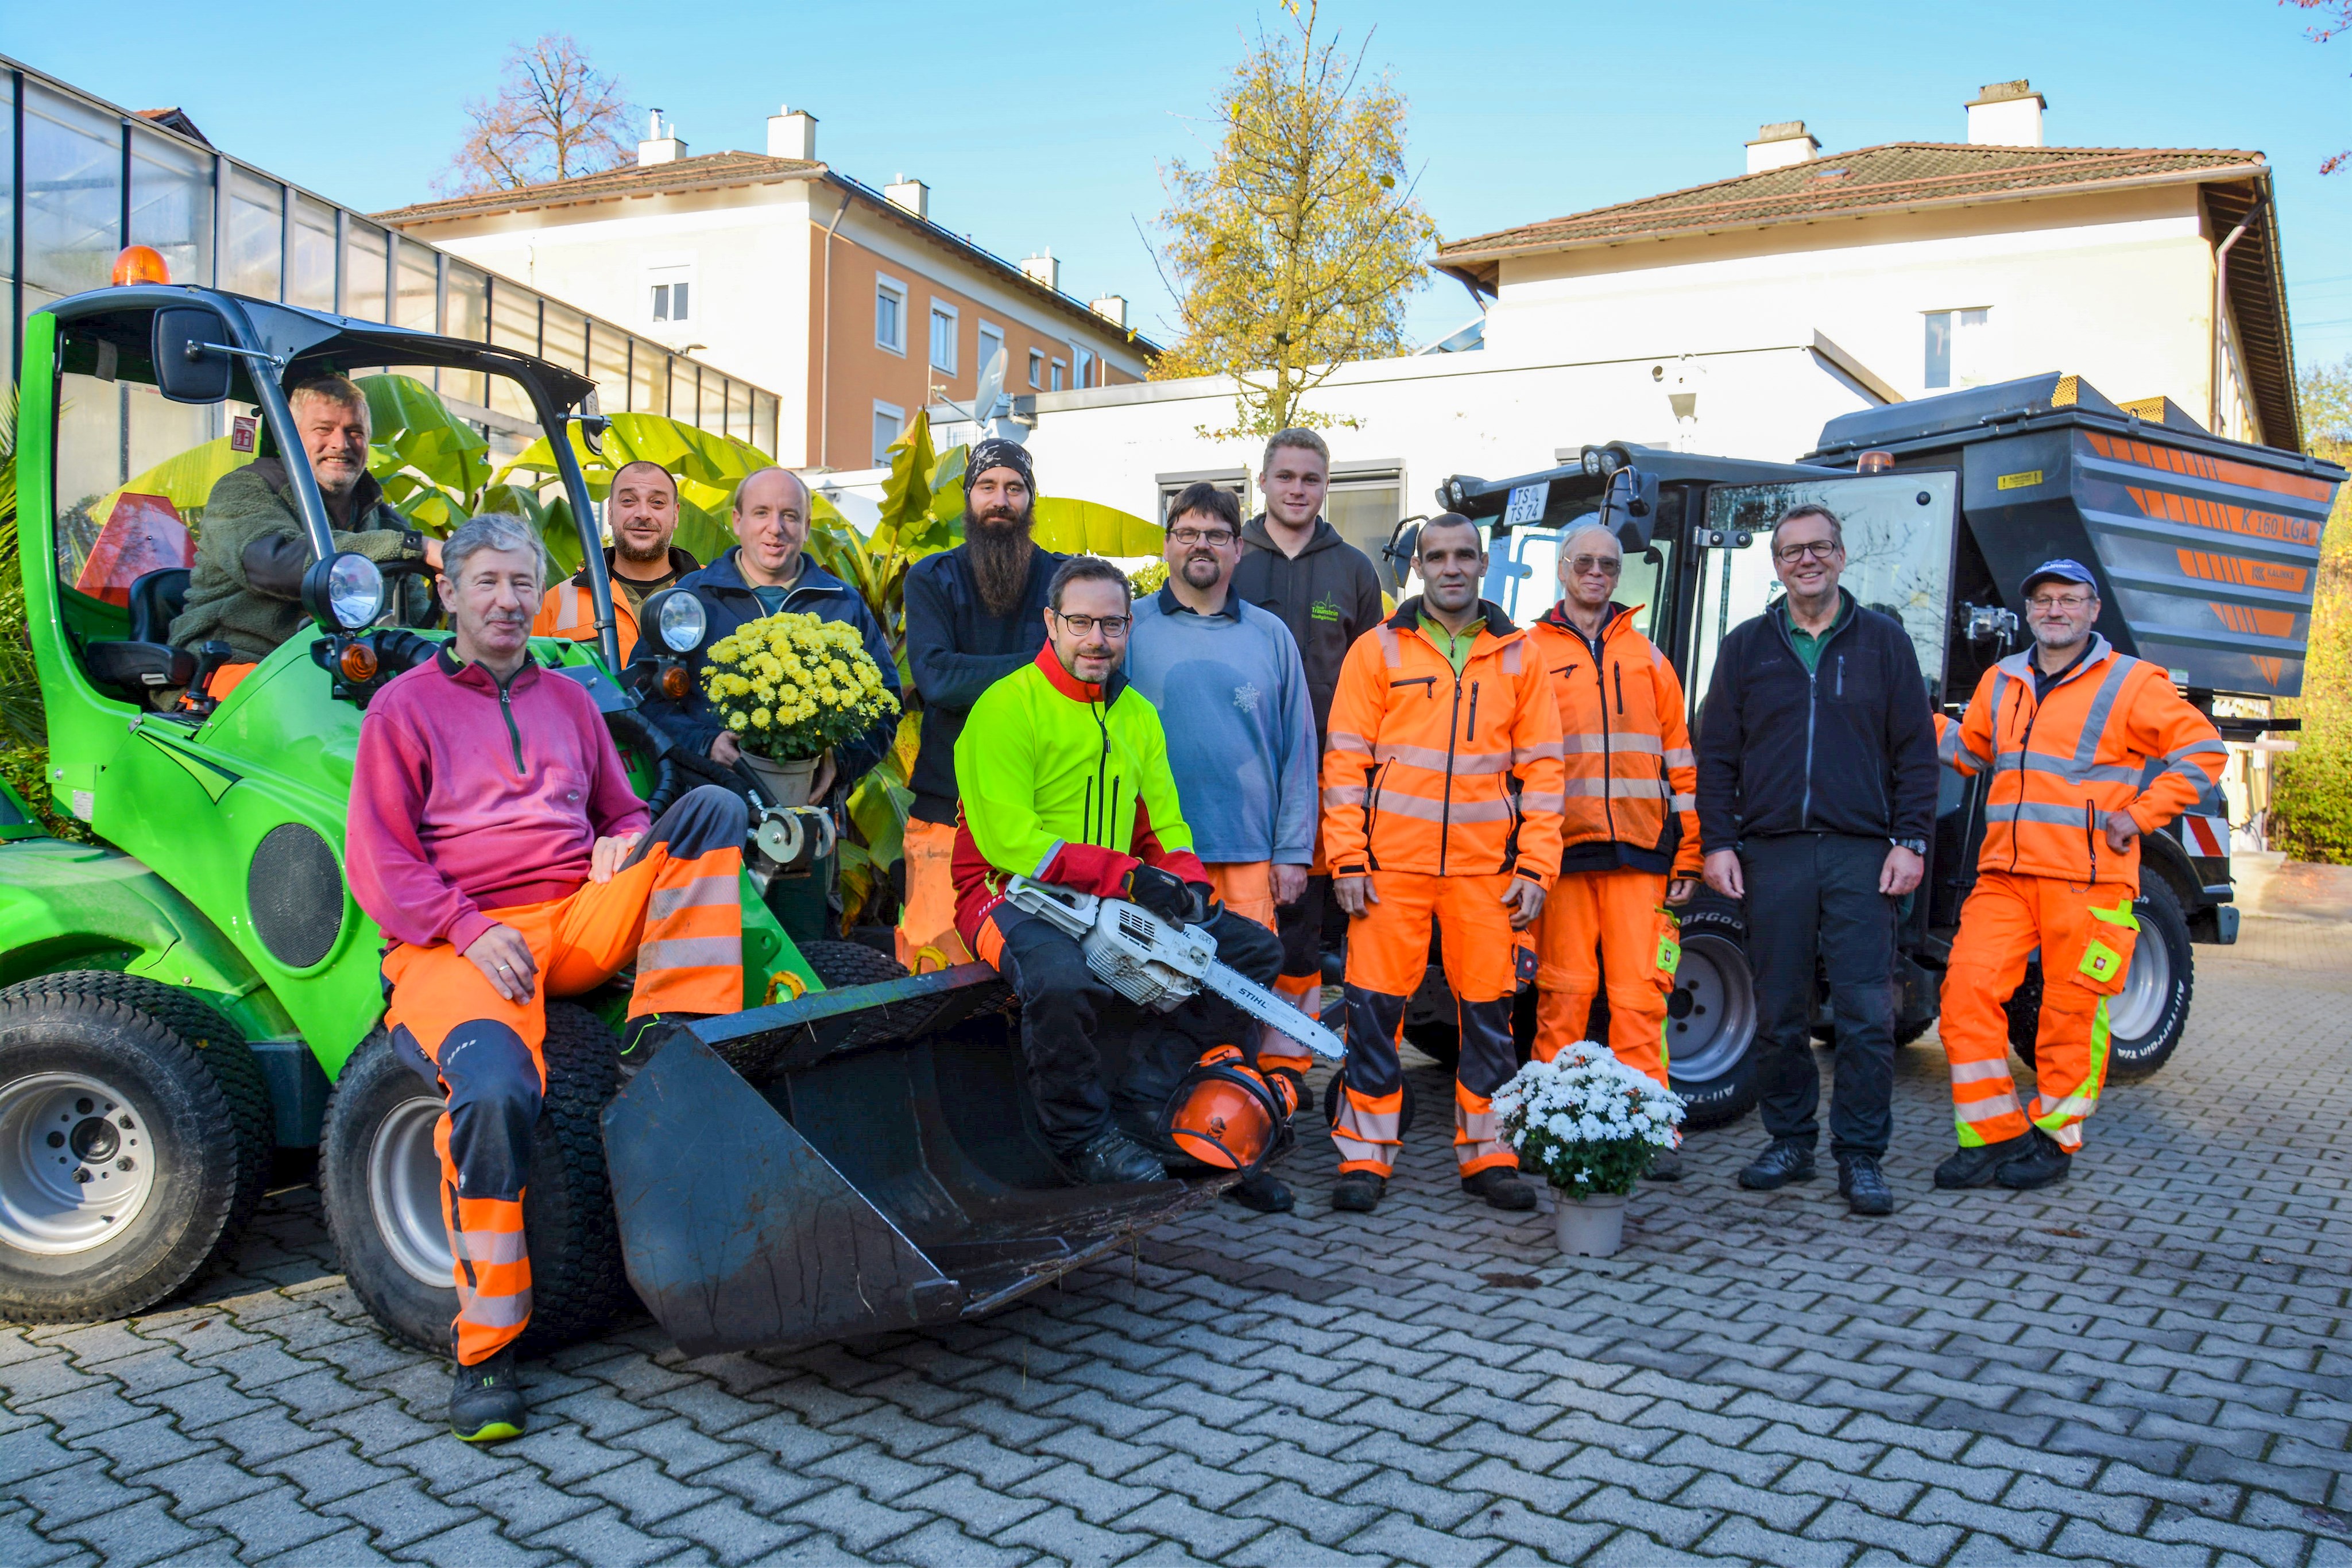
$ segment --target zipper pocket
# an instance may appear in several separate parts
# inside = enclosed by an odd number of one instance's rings
[[[1842,700],[1843,694],[1844,655],[1841,653],[1837,657],[1837,667],[1835,691],[1835,695]]]
[[[1417,685],[1428,688],[1425,695],[1433,699],[1434,676],[1404,679],[1392,682],[1391,689],[1394,691]]]
[[[1364,828],[1368,862],[1373,858],[1373,837],[1377,821],[1381,781],[1390,764],[1381,764],[1365,770],[1366,785],[1366,797],[1364,808]]]
[[[1479,694],[1479,682],[1473,681],[1463,737],[1465,743],[1475,736],[1475,713]]]
[[[1612,665],[1615,686],[1616,713],[1622,717],[1624,713],[1624,697],[1622,685],[1622,663]]]

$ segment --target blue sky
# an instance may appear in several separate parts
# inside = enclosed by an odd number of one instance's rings
[[[491,87],[505,46],[560,25],[622,80],[635,105],[663,107],[696,152],[764,148],[764,120],[786,100],[820,116],[819,156],[872,184],[903,172],[931,183],[933,217],[1010,258],[1051,246],[1074,294],[1127,293],[1145,330],[1170,335],[1168,304],[1141,237],[1164,204],[1157,165],[1201,152],[1201,118],[1255,27],[1286,20],[1273,4],[950,5],[877,3],[523,5],[497,0],[383,12],[251,0],[232,8],[113,0],[99,27],[77,5],[10,5],[0,49],[131,108],[177,103],[236,155],[360,208],[419,200],[462,137],[461,101]],[[2267,0],[2147,0],[2127,9],[2046,4],[1609,6],[1492,1],[1479,6],[1325,0],[1324,15],[1394,76],[1411,101],[1410,142],[1424,201],[1444,234],[1457,236],[1725,177],[1743,170],[1743,145],[1762,121],[1803,118],[1828,152],[1895,140],[1964,141],[1963,102],[1983,83],[2027,76],[2047,96],[2053,144],[2254,148],[2276,168],[2298,359],[2352,354],[2352,172],[2322,179],[2321,160],[2352,144],[2352,37],[2322,47],[2304,40],[2306,14]],[[1440,280],[1413,301],[1415,337],[1440,337],[1474,313],[1460,286]]]

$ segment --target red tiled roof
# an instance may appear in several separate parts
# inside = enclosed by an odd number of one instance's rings
[[[1906,142],[1861,149],[1630,202],[1453,241],[1441,246],[1435,263],[1443,271],[1492,288],[1496,260],[1508,256],[1685,233],[1757,227],[1829,215],[2051,194],[2066,191],[2267,173],[2261,152],[2235,150],[2035,148]]]
[[[626,164],[595,173],[419,204],[371,214],[379,221],[397,225],[637,195],[677,193],[823,176],[827,171],[824,163],[730,151],[646,165]]]

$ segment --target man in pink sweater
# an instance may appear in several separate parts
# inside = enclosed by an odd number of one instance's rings
[[[349,809],[345,860],[354,897],[390,938],[383,963],[394,1048],[429,1075],[448,1102],[436,1134],[457,1295],[451,1429],[470,1442],[519,1435],[525,1418],[510,1348],[530,1317],[530,1278],[520,1200],[546,1076],[542,1048],[547,998],[585,993],[635,966],[629,1030],[633,1041],[649,1022],[737,1011],[744,1000],[739,883],[747,811],[739,797],[711,785],[691,790],[650,828],[594,702],[583,686],[531,663],[526,646],[544,578],[541,549],[521,519],[493,514],[469,521],[446,543],[440,591],[456,633],[436,658],[394,679],[375,696],[363,720]]]

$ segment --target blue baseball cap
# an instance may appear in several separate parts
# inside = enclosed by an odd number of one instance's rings
[[[2088,569],[2076,560],[2062,558],[2047,561],[2027,575],[2021,587],[2021,596],[2031,595],[2038,584],[2052,580],[2069,581],[2087,586],[2096,591],[2096,580]]]

